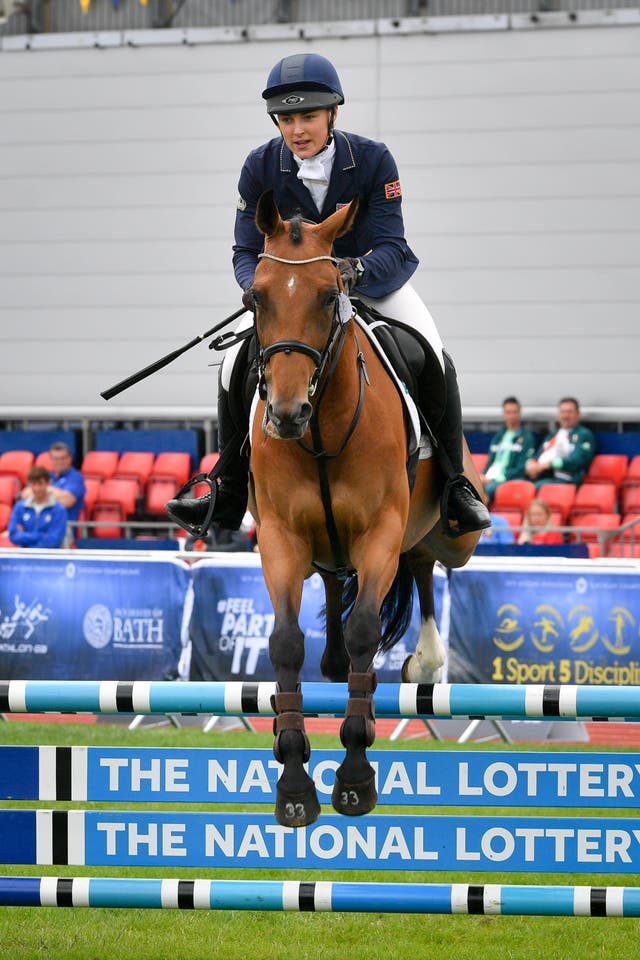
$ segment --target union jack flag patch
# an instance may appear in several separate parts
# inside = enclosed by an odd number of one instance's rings
[[[388,199],[397,198],[402,196],[402,191],[400,182],[401,181],[397,180],[392,182],[386,183],[384,188],[385,192],[385,198]]]

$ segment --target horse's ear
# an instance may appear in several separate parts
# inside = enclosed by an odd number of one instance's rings
[[[359,204],[359,197],[357,194],[352,200],[349,205],[341,208],[321,223],[317,230],[324,235],[330,243],[350,230],[355,220]]]
[[[262,234],[269,237],[274,236],[284,226],[274,198],[274,192],[270,189],[262,194],[259,199],[257,204],[255,220],[258,228]]]

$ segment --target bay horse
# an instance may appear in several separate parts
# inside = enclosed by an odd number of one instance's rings
[[[374,692],[376,681],[372,666],[376,653],[395,644],[406,626],[415,578],[421,607],[422,627],[417,653],[405,664],[403,679],[427,681],[440,678],[434,673],[444,662],[444,650],[434,622],[433,569],[436,560],[451,568],[466,564],[480,536],[479,531],[448,540],[440,530],[440,483],[433,459],[420,459],[411,491],[407,471],[407,436],[400,394],[368,339],[355,323],[332,250],[334,240],[349,230],[357,212],[358,198],[317,225],[296,217],[283,221],[270,191],[257,204],[256,223],[265,240],[249,296],[254,314],[258,354],[259,396],[251,427],[250,509],[255,518],[263,573],[275,616],[268,649],[277,682],[274,698],[274,755],[284,767],[277,785],[275,817],[284,826],[301,826],[313,822],[321,813],[314,785],[304,768],[311,749],[305,731],[299,676],[304,657],[304,637],[298,621],[304,579],[317,569],[325,584],[327,641],[320,668],[329,680],[348,680],[348,702],[340,733],[346,754],[337,772],[331,803],[338,812],[351,816],[371,812],[377,801],[374,772],[365,753],[375,740]],[[464,472],[480,491],[480,481],[467,450]],[[343,590],[343,580],[348,573],[352,590]]]

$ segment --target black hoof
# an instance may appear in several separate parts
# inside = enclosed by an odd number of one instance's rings
[[[289,827],[301,827],[315,822],[320,814],[320,806],[317,796],[315,785],[310,777],[307,787],[302,792],[294,793],[285,792],[278,783],[276,787],[276,794],[275,817],[279,824]]]
[[[336,773],[336,777],[332,794],[332,805],[337,812],[348,816],[360,816],[370,812],[376,807],[378,796],[375,784],[375,772],[371,769],[370,775],[358,783],[350,783],[342,779],[339,769]]]

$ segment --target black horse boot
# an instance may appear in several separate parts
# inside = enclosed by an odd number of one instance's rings
[[[478,492],[468,479],[463,475],[463,441],[461,405],[456,372],[453,362],[449,355],[443,351],[446,392],[446,404],[443,416],[434,432],[439,444],[438,456],[439,464],[445,476],[445,485],[442,496],[441,509],[443,533],[450,538],[456,538],[470,532],[485,529],[491,526],[491,517]]]
[[[218,434],[220,459],[208,477],[202,475],[191,480],[183,490],[187,489],[200,479],[207,479],[211,487],[211,492],[198,498],[180,498],[180,490],[176,499],[170,500],[166,505],[167,512],[172,519],[195,537],[204,536],[213,522],[228,530],[239,530],[247,508],[249,460],[248,454],[243,452],[246,431],[236,425],[231,415],[228,392],[220,387],[218,399]]]

